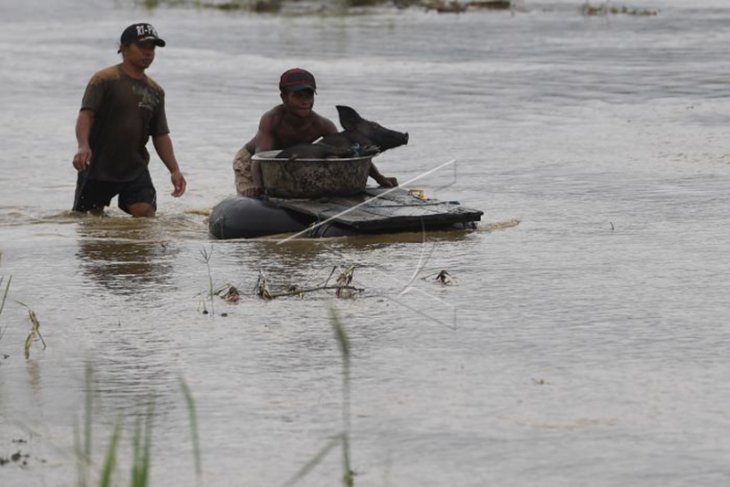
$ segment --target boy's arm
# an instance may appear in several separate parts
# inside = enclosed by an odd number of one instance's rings
[[[381,174],[373,162],[371,164],[369,172],[369,176],[373,178],[380,186],[389,188],[398,186],[398,180],[394,177],[386,177]]]

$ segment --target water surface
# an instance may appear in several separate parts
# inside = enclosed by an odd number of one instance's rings
[[[727,137],[730,9],[723,1],[649,1],[639,7],[659,9],[659,16],[578,16],[579,1],[523,2],[526,10],[443,15],[425,11],[379,9],[367,15],[261,16],[185,8],[147,11],[124,2],[63,0],[50,5],[37,0],[0,6],[0,135],[4,143],[0,163],[0,273],[13,282],[0,325],[0,457],[28,453],[26,468],[13,463],[0,467],[2,485],[76,485],[73,424],[83,418],[86,363],[93,368],[95,462],[100,463],[115,420],[123,419],[122,475],[126,475],[133,424],[155,402],[152,485],[197,485],[182,377],[190,387],[197,407],[204,485],[283,485],[342,429],[342,361],[329,320],[330,308],[338,310],[352,342],[351,453],[356,485],[472,486],[495,485],[721,485],[729,479],[730,418],[723,405],[730,402],[728,341],[730,141]],[[418,234],[309,241],[212,241],[204,217],[214,204],[233,192],[231,157],[254,134],[260,114],[278,102],[278,74],[294,65],[312,70],[318,78],[317,111],[336,120],[335,104],[352,105],[366,117],[410,133],[410,144],[377,157],[381,171],[405,181],[453,158],[456,165],[415,182],[430,196],[458,201],[486,212],[480,230],[467,234]],[[151,165],[159,196],[160,215],[152,220],[131,220],[114,208],[105,219],[69,215],[74,185],[74,123],[83,90],[92,72],[117,62],[115,41],[124,26],[148,18],[168,42],[149,72],[165,89],[172,138],[190,189],[182,199],[173,199],[166,170],[154,156]],[[332,271],[357,263],[353,284],[365,289],[356,300],[338,300],[326,292],[264,302],[252,293],[261,270],[275,289],[322,284]],[[341,474],[341,452],[336,448],[297,485],[338,485]],[[37,313],[47,348],[35,344],[27,361],[22,348],[31,324],[21,301]],[[237,305],[207,299],[210,278],[216,288],[233,283],[244,295]],[[433,278],[445,268],[455,281],[446,287]]]

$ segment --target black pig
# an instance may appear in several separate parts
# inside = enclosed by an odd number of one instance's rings
[[[344,131],[334,134],[325,136],[313,144],[302,144],[290,147],[278,153],[276,158],[297,159],[324,159],[334,157],[343,158],[370,155],[406,144],[409,138],[408,133],[403,133],[388,129],[375,122],[363,119],[352,107],[336,106],[339,115],[339,119]]]

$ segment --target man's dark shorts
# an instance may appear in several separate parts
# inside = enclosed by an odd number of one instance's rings
[[[88,177],[86,171],[78,174],[73,210],[81,212],[94,211],[102,211],[104,207],[109,206],[112,198],[118,194],[118,208],[130,214],[129,206],[136,203],[150,203],[156,210],[156,191],[153,185],[149,171],[145,170],[142,174],[132,181],[124,182],[113,182],[94,180]]]

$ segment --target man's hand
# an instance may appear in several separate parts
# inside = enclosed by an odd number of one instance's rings
[[[80,172],[88,168],[91,158],[92,152],[89,146],[79,147],[79,148],[73,159],[73,165],[76,170]]]
[[[171,179],[174,189],[174,191],[170,194],[175,197],[179,197],[183,195],[186,189],[186,181],[184,177],[180,171],[177,170],[171,173]]]

